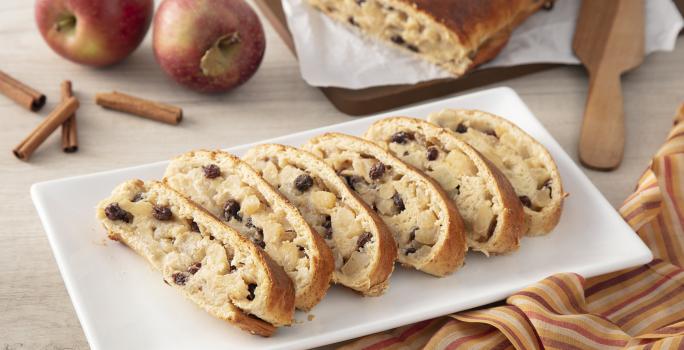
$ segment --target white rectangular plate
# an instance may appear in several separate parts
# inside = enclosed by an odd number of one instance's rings
[[[310,322],[306,314],[298,312],[295,326],[278,330],[271,339],[252,336],[208,315],[162,282],[161,276],[150,268],[144,260],[122,245],[105,240],[105,232],[95,218],[94,208],[99,200],[107,196],[116,185],[130,178],[152,179],[160,178],[167,162],[158,163],[35,184],[31,189],[32,197],[43,224],[67,288],[90,345],[94,350],[117,349],[286,349],[315,347],[348,339],[497,301],[530,284],[554,273],[573,272],[589,277],[645,263],[653,258],[650,251],[532,114],[515,92],[508,88],[497,88],[370,117],[264,141],[298,146],[313,136],[332,131],[360,135],[375,120],[392,115],[422,117],[447,107],[482,109],[508,118],[545,145],[557,162],[568,196],[560,223],[550,235],[537,238],[524,238],[520,251],[508,256],[485,258],[482,254],[468,253],[466,266],[448,278],[437,278],[401,268],[395,270],[387,293],[381,297],[364,298],[337,286],[331,288],[327,296],[310,314],[314,316]],[[252,145],[228,149],[239,156]]]

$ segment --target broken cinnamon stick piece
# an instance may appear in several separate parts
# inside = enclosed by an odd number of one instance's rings
[[[64,152],[68,153],[72,153],[78,151],[77,125],[75,113],[62,124],[62,148]],[[64,103],[68,98],[73,97],[72,84],[70,80],[66,80],[61,83],[61,98]]]
[[[182,109],[175,106],[147,100],[117,92],[108,93],[100,93],[96,95],[96,104],[106,108],[128,113],[166,123],[176,125],[182,120]]]
[[[16,102],[23,107],[35,112],[41,109],[44,105],[46,101],[45,95],[11,77],[0,70],[0,92]]]
[[[51,134],[71,116],[72,116],[79,106],[78,100],[74,97],[71,97],[62,102],[52,110],[48,116],[13,150],[14,155],[21,160],[28,160],[32,154],[43,142]]]

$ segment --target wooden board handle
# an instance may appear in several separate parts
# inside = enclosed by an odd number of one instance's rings
[[[579,156],[581,163],[587,167],[599,170],[612,170],[618,167],[622,159],[625,141],[625,133],[623,103],[620,78],[620,73],[611,69],[598,69],[596,73],[590,72],[590,80],[589,89],[581,131],[579,146]]]

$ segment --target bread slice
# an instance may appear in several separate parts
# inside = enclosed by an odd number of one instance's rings
[[[337,175],[335,170],[309,152],[288,146],[268,144],[254,147],[243,157],[259,174],[298,208],[309,224],[321,234],[332,251],[335,262],[334,281],[368,296],[374,296],[382,294],[388,286],[397,253],[394,241],[388,229],[379,217],[359,198],[347,187],[346,182]],[[368,239],[364,247],[359,250],[359,242]]]
[[[463,222],[456,208],[437,184],[423,174],[396,158],[374,143],[355,137],[342,134],[330,133],[312,139],[303,147],[330,164],[339,175],[345,178],[350,188],[356,191],[364,201],[376,211],[388,226],[398,247],[398,261],[402,264],[436,276],[444,276],[459,268],[463,263],[466,247]]]
[[[365,133],[366,138],[376,142],[404,161],[423,171],[438,182],[454,201],[465,222],[469,247],[487,254],[502,254],[518,249],[520,236],[526,231],[522,206],[509,182],[495,166],[471,147],[457,138],[448,131],[424,120],[410,118],[396,117],[376,121]]]
[[[532,236],[547,234],[557,225],[561,215],[563,200],[566,195],[563,191],[560,174],[553,159],[545,147],[514,124],[501,117],[480,110],[446,109],[428,116],[428,120],[453,132],[455,136],[471,145],[497,166],[509,180],[523,205],[528,228],[527,235]]]
[[[283,267],[294,283],[296,295],[294,304],[298,309],[309,310],[320,301],[327,291],[331,281],[334,265],[332,254],[325,242],[306,222],[296,208],[277,192],[247,164],[229,153],[218,151],[204,151],[200,150],[184,154],[172,160],[166,170],[164,182],[197,203],[263,248],[274,261]]]
[[[307,0],[310,4],[333,19],[357,29],[367,35],[385,41],[390,45],[396,45],[444,68],[457,76],[462,75],[468,70],[495,57],[506,44],[514,28],[549,1],[537,0],[336,0]]]
[[[294,291],[292,283],[282,269],[254,244],[178,193],[158,182],[145,183],[139,180],[132,180],[115,187],[110,197],[100,202],[97,208],[97,216],[109,233],[110,238],[123,243],[148,260],[153,267],[162,272],[164,281],[213,316],[233,323],[244,330],[264,336],[270,336],[274,331],[274,326],[291,325],[294,311]]]

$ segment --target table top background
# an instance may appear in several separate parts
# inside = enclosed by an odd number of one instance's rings
[[[49,102],[41,112],[31,114],[0,95],[0,265],[5,269],[0,286],[0,349],[89,349],[56,265],[45,235],[29,196],[29,186],[35,182],[141,164],[166,159],[193,148],[223,148],[353,119],[335,110],[318,89],[308,86],[300,77],[296,61],[268,24],[263,20],[267,36],[267,50],[262,66],[252,80],[240,88],[227,94],[206,96],[185,90],[168,79],[156,65],[151,49],[150,32],[139,49],[123,63],[106,69],[94,69],[73,64],[57,56],[44,43],[33,22],[33,1],[0,0],[0,69],[46,94]],[[641,67],[623,77],[627,132],[627,141],[623,165],[616,171],[607,173],[584,171],[616,208],[631,191],[651,156],[661,144],[671,125],[675,110],[684,100],[684,35],[674,52],[650,54]],[[580,123],[587,91],[587,80],[582,67],[572,66],[559,68],[501,83],[515,89],[543,124],[575,160]],[[80,151],[72,155],[61,151],[58,131],[38,149],[29,162],[18,161],[10,152],[54,106],[59,99],[59,83],[70,78],[81,104],[78,114]],[[185,118],[179,126],[171,126],[103,110],[93,103],[94,93],[117,90],[184,107]]]

